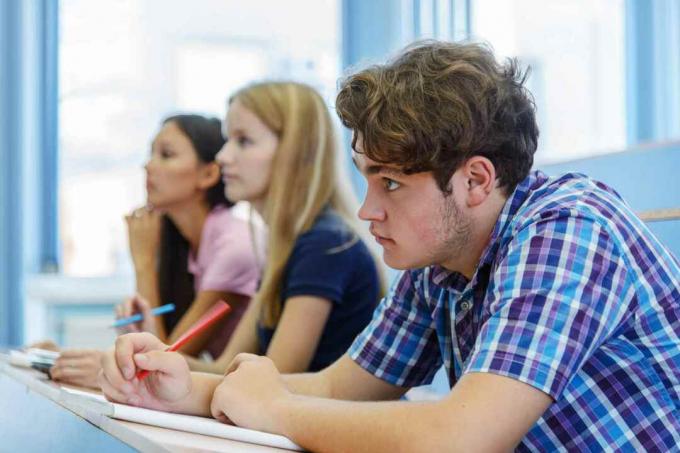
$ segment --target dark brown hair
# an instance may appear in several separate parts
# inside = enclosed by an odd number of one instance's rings
[[[445,42],[428,40],[412,44],[386,64],[370,66],[342,80],[336,102],[336,110],[343,124],[354,131],[353,148],[360,133],[362,138],[364,153],[374,161],[398,165],[406,173],[432,171],[437,184],[445,194],[450,194],[449,180],[458,167],[467,159],[476,155],[484,156],[494,164],[500,185],[508,194],[526,177],[532,166],[538,135],[533,98],[524,85],[529,72],[520,69],[516,60],[508,59],[505,65],[498,63],[489,47],[483,44]]]
[[[194,279],[192,274],[188,271],[189,243],[169,217],[164,214],[162,222],[160,257],[158,270],[159,274],[159,291],[162,303],[174,303],[176,307],[175,311],[164,316],[164,325],[169,334],[189,308],[196,296],[194,288]],[[203,163],[209,163],[214,161],[217,154],[225,143],[221,130],[221,121],[217,118],[191,114],[180,114],[165,118],[161,124],[174,123],[190,141],[199,161]],[[206,191],[206,201],[211,209],[221,205],[228,207],[234,206],[232,202],[226,198],[224,183],[220,177],[218,182]]]

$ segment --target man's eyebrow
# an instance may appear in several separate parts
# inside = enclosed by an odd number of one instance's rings
[[[384,174],[390,176],[404,176],[404,174],[401,170],[388,166],[378,164],[374,165],[369,165],[366,170],[367,174],[371,175],[376,174]]]
[[[369,175],[380,174],[380,173],[391,176],[404,176],[404,172],[398,169],[389,166],[377,164],[366,166],[366,174]],[[358,164],[356,158],[352,155],[352,161],[355,167],[361,172],[361,169]]]

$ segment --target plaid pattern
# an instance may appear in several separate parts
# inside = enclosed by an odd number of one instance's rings
[[[351,357],[363,368],[389,383],[409,387],[428,383],[437,369],[444,363],[452,387],[458,377],[469,372],[488,372],[517,379],[550,395],[555,400],[518,446],[518,451],[680,451],[680,266],[677,260],[663,247],[613,190],[578,173],[551,179],[537,171],[522,182],[507,201],[472,280],[437,266],[404,272],[377,309],[373,320],[350,348]]]

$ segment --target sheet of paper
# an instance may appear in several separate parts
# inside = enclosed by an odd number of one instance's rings
[[[110,417],[150,425],[245,442],[298,451],[303,451],[302,448],[284,436],[257,431],[224,424],[214,419],[188,415],[170,413],[152,410],[121,404],[108,402],[103,396],[73,389],[62,388],[66,398],[71,402],[79,403],[77,398],[91,400],[79,402]]]

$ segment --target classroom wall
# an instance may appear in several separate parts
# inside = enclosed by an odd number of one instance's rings
[[[613,187],[636,212],[658,209],[680,208],[680,141],[659,144],[645,145],[614,153],[556,164],[537,166],[549,176],[573,171],[584,173]],[[676,256],[680,258],[680,220],[658,222],[650,222],[649,226],[652,231]]]
[[[57,22],[58,2],[33,0],[1,0],[0,6],[0,119],[0,186],[0,344],[19,345],[23,343],[24,295],[24,281],[26,273],[53,272],[58,262],[59,249],[57,213],[58,159],[56,146],[57,138],[57,112],[58,94],[56,87],[57,75]]]

